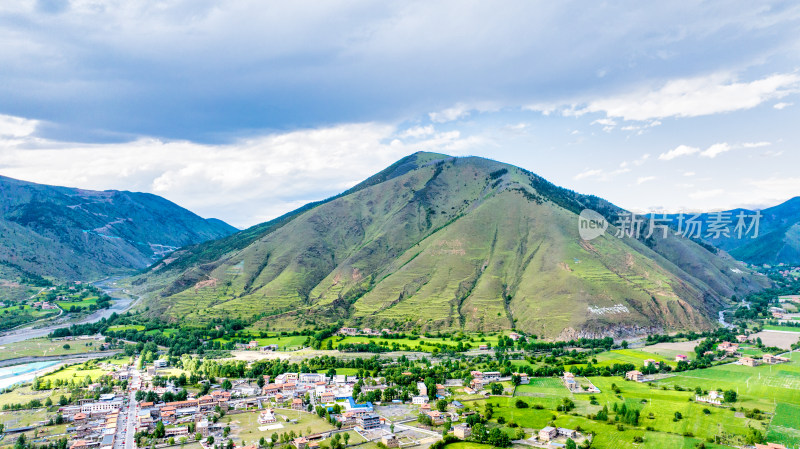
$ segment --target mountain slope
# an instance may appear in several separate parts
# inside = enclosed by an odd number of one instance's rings
[[[577,214],[584,208],[596,209],[612,221],[622,211],[606,201],[556,187],[536,175],[513,166],[481,158],[459,158],[418,152],[343,194],[218,241],[178,251],[137,281],[146,292],[152,313],[191,320],[224,315],[263,316],[257,326],[286,327],[317,325],[341,319],[356,325],[374,327],[489,330],[514,327],[548,336],[562,336],[640,333],[651,329],[708,328],[717,307],[729,296],[759,287],[758,279],[737,267],[735,260],[714,254],[689,240],[673,237],[642,242],[607,234],[586,243],[578,237]]]
[[[739,221],[738,216],[744,213],[743,225],[750,227],[752,216],[756,215],[756,210],[736,209],[722,212],[722,217],[715,213],[698,214],[696,220],[703,224],[700,238],[707,243],[727,251],[737,259],[754,264],[775,264],[779,263],[800,264],[800,197],[795,197],[779,205],[758,211],[762,215],[758,221],[758,232],[753,228],[748,234],[746,226],[740,234],[734,230]],[[720,218],[728,222],[728,234],[708,233],[710,223]],[[671,215],[674,225],[678,225],[677,215]],[[687,213],[683,219],[687,220],[694,215]]]
[[[232,234],[236,229],[219,220],[206,220],[156,195],[117,191],[94,191],[36,184],[0,176],[0,273],[7,277],[28,274],[51,276],[60,279],[86,279],[143,268],[179,247]]]

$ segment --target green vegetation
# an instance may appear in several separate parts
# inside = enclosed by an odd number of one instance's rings
[[[47,356],[75,354],[100,351],[100,342],[94,341],[76,341],[72,342],[68,350],[63,347],[66,342],[60,341],[51,341],[50,339],[38,338],[12,343],[4,344],[0,350],[0,360],[4,360],[29,356]]]
[[[416,153],[344,194],[219,241],[190,248],[175,255],[169,265],[141,276],[135,283],[163,287],[143,305],[149,316],[181,320],[187,326],[202,326],[213,318],[227,317],[245,319],[247,328],[261,332],[316,328],[337,323],[405,331],[489,331],[516,328],[537,336],[555,337],[566,328],[578,329],[598,319],[606,327],[618,324],[649,326],[655,323],[674,329],[707,329],[713,322],[702,314],[706,307],[697,297],[729,297],[736,289],[746,292],[760,281],[747,273],[734,276],[733,265],[693,242],[678,238],[637,240],[617,238],[607,234],[586,244],[578,237],[576,212],[590,206],[614,218],[620,211],[602,201],[559,188],[522,169],[482,158],[451,158],[439,154]],[[373,351],[368,342],[343,343],[346,349]],[[695,267],[713,265],[720,269],[698,271]],[[673,263],[662,265],[656,253]]]

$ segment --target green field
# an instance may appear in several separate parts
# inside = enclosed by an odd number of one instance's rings
[[[493,404],[496,417],[500,417],[526,428],[542,428],[556,416],[555,425],[563,427],[597,431],[593,447],[602,448],[678,447],[693,448],[699,441],[705,441],[706,447],[715,447],[706,441],[721,436],[730,445],[741,446],[751,427],[762,431],[772,441],[793,445],[800,443],[800,355],[794,354],[792,363],[752,368],[729,364],[706,369],[683,372],[651,384],[630,382],[618,377],[593,377],[588,379],[602,391],[596,394],[572,394],[555,378],[532,378],[530,384],[517,386],[515,398],[492,397],[486,401],[473,401],[468,405],[481,410],[487,401]],[[731,389],[739,392],[739,400],[733,405],[750,409],[757,408],[775,415],[769,430],[770,415],[761,420],[747,418],[726,407],[717,407],[693,401],[695,388],[724,390]],[[610,410],[624,403],[629,408],[640,409],[639,427],[624,426],[624,430],[618,431],[615,425],[590,420],[584,415],[597,413],[605,404]],[[628,350],[605,353],[601,360],[633,363],[643,355]],[[564,398],[571,398],[576,404],[574,411],[582,417],[552,412]],[[516,408],[515,403],[518,399],[528,403],[529,408]],[[633,444],[633,436],[643,436],[644,444]],[[613,392],[612,383],[621,390],[618,395]],[[681,413],[682,419],[675,419],[675,412]],[[683,391],[674,390],[675,385],[683,387]],[[589,403],[593,395],[598,404]],[[533,407],[538,404],[545,408],[537,410]]]
[[[307,435],[334,429],[327,421],[313,414],[291,410],[275,409],[278,421],[272,425],[282,425],[279,429],[260,431],[259,427],[264,426],[258,423],[259,411],[247,412],[223,417],[220,422],[230,425],[232,430],[231,434],[238,445],[252,444],[257,442],[262,437],[269,439],[273,432],[281,433],[293,431],[297,434]],[[299,420],[296,424],[284,421],[282,415],[292,420]]]
[[[779,403],[776,408],[775,415],[773,419],[767,436],[769,441],[786,445],[788,447],[795,447],[800,446],[800,406],[784,403]]]
[[[69,382],[69,381],[80,382],[84,380],[88,376],[93,381],[108,372],[92,364],[77,364],[75,365],[71,365],[41,377],[41,380],[45,381],[50,380],[51,382],[60,379]]]
[[[648,352],[638,349],[622,349],[603,352],[594,356],[597,362],[592,365],[598,367],[604,367],[619,364],[630,363],[640,369],[643,365],[644,360],[651,359],[672,366],[677,366],[673,359],[669,359],[658,354]],[[575,365],[585,367],[585,364]]]
[[[706,369],[685,372],[658,382],[659,385],[664,385],[670,388],[675,385],[691,388],[698,386],[704,389],[738,389],[740,398],[739,405],[769,411],[773,411],[778,402],[800,405],[800,354],[796,353],[791,356],[792,362],[787,364],[771,365],[763,365],[756,367],[751,367],[729,364]]]
[[[12,329],[42,319],[56,316],[61,312],[58,310],[44,310],[36,309],[28,305],[20,305],[12,303],[6,303],[6,307],[0,307],[0,330]]]
[[[133,329],[139,331],[145,330],[145,326],[141,325],[134,325],[130,324],[128,325],[117,325],[111,326],[106,330],[111,331],[123,331]]]
[[[69,392],[65,390],[43,390],[33,391],[30,386],[19,386],[10,391],[0,394],[0,407],[1,407],[7,404],[24,404],[29,402],[32,400],[39,400],[43,402],[50,396],[54,402],[57,402],[58,397],[61,395],[69,396]]]
[[[791,326],[769,325],[764,325],[762,330],[790,331],[788,332],[800,332],[800,327]]]
[[[27,340],[20,342],[11,343],[0,346],[0,360],[4,360],[27,356],[46,356],[76,354],[98,351],[100,342],[94,341],[51,341],[45,338]],[[66,344],[70,345],[69,349],[62,348]],[[91,343],[91,346],[87,346],[86,343]]]
[[[308,336],[275,336],[265,338],[257,337],[249,338],[258,342],[259,346],[263,346],[277,344],[280,350],[292,350],[301,349]],[[222,343],[226,343],[232,340],[224,337],[213,340]]]
[[[95,296],[91,296],[78,301],[68,301],[70,300],[62,301],[54,301],[58,306],[68,312],[73,306],[77,309],[85,309],[97,304],[98,297]]]

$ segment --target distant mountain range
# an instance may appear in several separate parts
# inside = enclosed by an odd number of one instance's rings
[[[717,213],[701,213],[695,218],[695,214],[684,214],[682,230],[692,232],[687,221],[693,219],[702,224],[699,238],[709,244],[727,251],[737,259],[754,264],[800,264],[800,197],[795,197],[779,205],[761,210],[736,209]],[[713,223],[718,223],[720,229],[725,228],[725,233],[711,232]],[[679,224],[677,215],[671,215],[673,227],[678,228]],[[760,217],[753,223],[757,212]],[[737,225],[741,226],[738,230]]]
[[[617,238],[615,226],[589,242],[579,237],[578,214],[586,208],[599,212],[611,224],[626,212],[605,200],[560,188],[521,168],[478,157],[459,158],[423,152],[405,158],[342,194],[301,208],[279,218],[222,238],[180,249],[160,261],[135,280],[152,314],[176,320],[203,321],[210,317],[237,316],[257,319],[256,328],[293,329],[343,320],[352,325],[377,328],[489,330],[515,328],[550,337],[629,335],[672,329],[705,329],[713,326],[715,314],[728,298],[765,287],[767,281],[724,253],[677,235]]]
[[[47,276],[62,280],[88,280],[119,273],[130,273],[148,266],[165,255],[180,247],[226,236],[238,231],[233,227],[217,219],[205,219],[161,197],[150,194],[121,191],[95,191],[37,184],[0,176],[0,278],[8,280],[28,276]]]

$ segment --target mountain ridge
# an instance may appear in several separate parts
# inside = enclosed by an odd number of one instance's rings
[[[563,189],[526,170],[487,159],[418,152],[400,160],[346,192],[219,240],[181,249],[156,264],[136,280],[152,313],[176,319],[198,320],[221,314],[250,317],[258,327],[291,328],[339,321],[375,327],[488,330],[514,327],[548,336],[605,334],[611,329],[623,332],[686,328],[711,328],[715,313],[731,296],[762,287],[765,283],[728,256],[714,253],[684,238],[620,239],[607,233],[589,243],[578,238],[577,215],[584,207],[599,211],[612,223],[623,210],[603,199]],[[612,310],[627,311],[616,316]]]
[[[0,176],[0,248],[0,273],[7,277],[19,276],[23,274],[51,277],[62,280],[87,280],[114,274],[127,273],[147,267],[153,259],[160,258],[182,246],[227,235],[238,230],[219,219],[205,219],[155,194],[112,190],[96,191],[71,187],[51,186]]]

